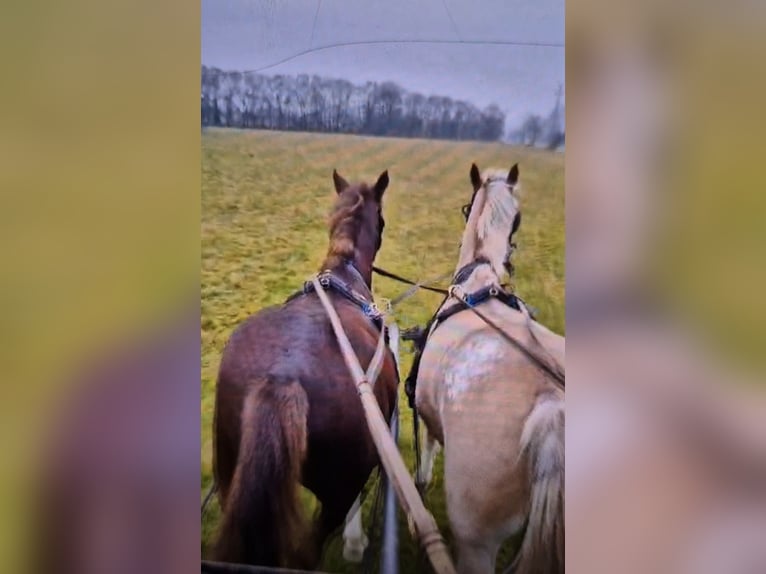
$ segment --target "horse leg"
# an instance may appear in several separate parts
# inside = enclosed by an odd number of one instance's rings
[[[481,541],[457,539],[457,553],[458,559],[456,567],[458,574],[493,574],[495,571],[495,566],[496,556],[499,549],[499,545],[488,541]]]
[[[433,470],[435,458],[438,453],[440,446],[438,442],[428,431],[424,424],[421,431],[421,458],[417,467],[417,471],[415,475],[415,484],[422,498],[424,498],[426,489],[433,479]],[[409,531],[414,536],[416,536],[416,530],[414,521],[411,515],[408,514],[407,518]]]
[[[431,484],[433,477],[433,471],[436,455],[438,454],[440,446],[437,440],[432,437],[425,425],[423,425],[423,430],[421,434],[422,439],[421,442],[423,446],[419,468],[419,474],[416,478],[416,484],[420,485],[424,488]]]
[[[319,515],[314,524],[312,546],[310,553],[315,559],[315,566],[309,569],[315,568],[319,563],[321,559],[326,541],[344,522],[347,516],[350,516],[354,509],[354,500],[344,494],[343,496],[337,497],[338,493],[336,492],[331,496],[318,497],[321,507]],[[358,514],[361,522],[361,510]],[[356,491],[361,492],[361,486]]]
[[[343,534],[344,545],[343,552],[343,557],[347,562],[356,563],[360,563],[363,557],[364,551],[370,542],[364,532],[362,521],[361,499],[358,495],[353,505],[346,518],[346,525]]]

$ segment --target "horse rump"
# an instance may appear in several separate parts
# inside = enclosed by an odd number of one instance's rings
[[[545,393],[538,398],[523,428],[521,442],[521,455],[527,458],[531,495],[527,526],[518,554],[508,571],[514,574],[559,574],[564,572],[564,406],[563,397],[555,393]]]
[[[267,566],[289,566],[288,561],[301,555],[300,547],[305,535],[303,512],[298,495],[302,469],[307,449],[307,433],[308,397],[298,381],[284,381],[264,379],[255,382],[251,385],[243,404],[241,415],[241,437],[236,467],[223,512],[223,518],[215,549],[216,560]]]

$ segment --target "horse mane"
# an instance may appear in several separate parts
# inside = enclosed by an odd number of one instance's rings
[[[344,190],[339,196],[328,219],[329,235],[330,241],[327,256],[323,265],[323,269],[331,269],[341,264],[344,260],[353,258],[355,254],[356,243],[362,222],[362,208],[364,204],[366,190],[359,186],[351,186]]]
[[[507,185],[505,181],[506,173],[493,171],[488,174],[484,205],[477,223],[476,232],[479,240],[484,241],[491,237],[495,230],[503,230],[511,227],[518,208],[516,201],[511,194],[507,192]],[[504,186],[502,192],[491,192],[495,186]]]
[[[483,174],[484,185],[478,191],[474,199],[475,205],[465,229],[458,268],[480,256],[487,257],[498,275],[502,274],[504,260],[507,250],[508,235],[512,227],[514,217],[518,210],[518,204],[513,194],[509,193],[506,181],[507,171],[492,169]]]

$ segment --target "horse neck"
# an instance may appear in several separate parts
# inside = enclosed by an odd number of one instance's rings
[[[472,210],[468,220],[461,240],[459,257],[454,274],[458,274],[458,271],[476,259],[480,255],[477,253],[479,246],[476,230],[481,209],[485,200],[485,193],[483,189],[479,189],[474,199],[474,205],[479,208]]]
[[[493,209],[487,202],[486,190],[481,189],[480,208],[472,212],[463,235],[459,259],[455,272],[481,257],[488,259],[492,266],[494,272],[498,278],[502,277],[504,270],[504,263],[507,252],[508,236],[511,230],[492,229],[490,236],[483,239],[479,239],[478,232],[479,222],[486,209]]]
[[[361,277],[367,289],[371,291],[372,281],[372,270],[374,255],[368,255],[362,254],[358,248],[355,252],[355,256],[353,260],[347,261],[353,266]]]
[[[453,275],[455,275],[462,269],[477,259],[479,256],[475,249],[463,249],[464,243],[461,247],[460,255]]]
[[[372,277],[372,268],[374,256],[363,253],[361,249],[354,249],[354,257],[348,257],[330,253],[322,266],[322,270],[328,270],[345,279],[352,284],[364,284],[364,289],[371,291]]]

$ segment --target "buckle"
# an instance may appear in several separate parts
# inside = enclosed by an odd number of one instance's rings
[[[375,302],[365,303],[364,311],[369,317],[377,318],[381,316],[381,313]]]
[[[465,293],[461,285],[457,284],[452,284],[448,289],[448,293],[450,296],[462,301],[465,299]]]
[[[385,313],[390,315],[393,314],[393,308],[391,302],[391,300],[386,298],[379,298],[379,301],[381,301],[385,309]]]

